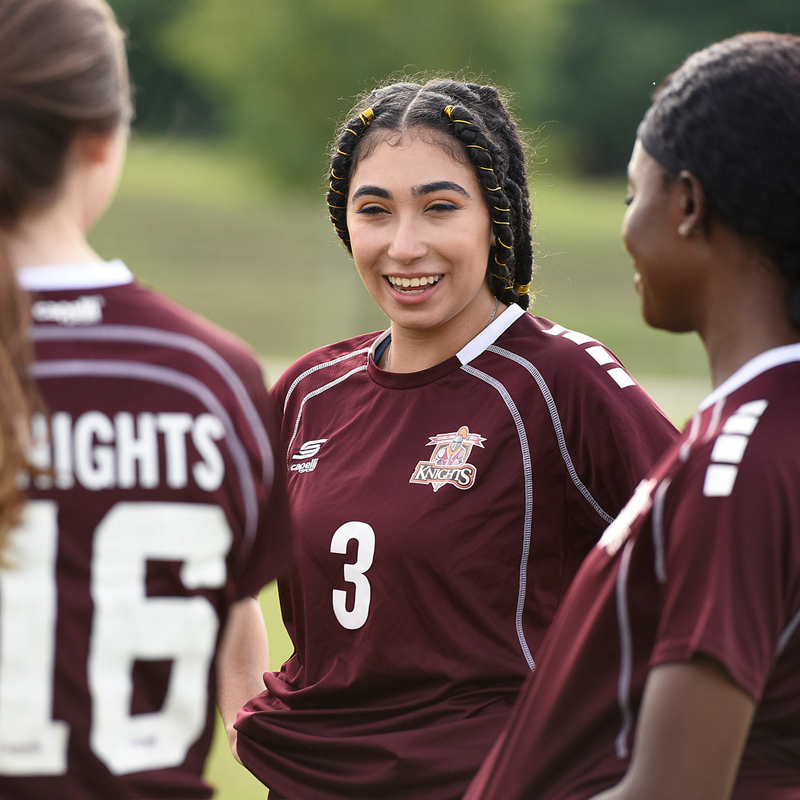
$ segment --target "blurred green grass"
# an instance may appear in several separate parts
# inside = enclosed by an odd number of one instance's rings
[[[387,320],[373,304],[328,222],[322,187],[317,197],[278,193],[266,186],[253,163],[221,147],[168,140],[146,140],[134,136],[117,199],[90,237],[103,257],[121,257],[139,278],[243,337],[262,358],[272,381],[295,358],[314,347],[387,325]],[[532,180],[536,240],[538,244],[535,313],[594,336],[611,348],[679,426],[708,390],[703,350],[695,336],[676,336],[648,329],[641,321],[630,262],[621,245],[619,231],[624,209],[625,181],[587,184],[539,172]],[[208,779],[217,787],[216,800],[263,800],[267,791],[230,757],[223,729],[218,726],[207,770]],[[291,653],[273,586],[262,592],[262,604],[271,641],[271,668],[276,669]]]

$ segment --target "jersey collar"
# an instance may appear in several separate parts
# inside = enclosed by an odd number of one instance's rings
[[[121,260],[116,259],[108,262],[96,262],[85,264],[60,264],[26,267],[18,270],[17,277],[21,288],[27,291],[44,291],[97,289],[130,284],[134,279],[132,274]]]
[[[767,370],[792,362],[800,362],[800,342],[771,349],[759,354],[742,366],[706,397],[699,406],[697,410],[702,411],[716,403],[721,399],[731,394]]]

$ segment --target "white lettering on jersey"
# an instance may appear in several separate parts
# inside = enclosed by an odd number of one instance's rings
[[[93,612],[86,672],[92,704],[90,739],[92,749],[114,775],[179,766],[205,727],[209,677],[220,620],[206,596],[149,596],[145,585],[149,560],[181,561],[180,581],[187,590],[221,588],[227,579],[226,561],[233,537],[222,509],[213,505],[153,502],[149,503],[119,503],[111,508],[95,530],[91,564]],[[58,550],[58,506],[54,501],[33,500],[26,507],[23,520],[10,539],[8,554],[11,567],[0,571],[0,775],[60,775],[67,772],[70,724],[53,717],[56,630],[59,604],[56,565]],[[134,689],[133,672],[137,659],[169,660],[172,664],[166,696],[160,710],[138,714],[130,713]]]
[[[224,438],[224,426],[217,416],[209,413],[194,416],[184,412],[140,413],[120,412],[112,418],[100,412],[88,411],[75,418],[64,412],[54,412],[49,423],[43,415],[34,415],[31,424],[30,462],[46,472],[35,477],[33,482],[39,488],[71,489],[76,483],[90,490],[117,488],[154,488],[165,482],[171,489],[185,488],[191,478],[202,490],[210,492],[219,488],[225,476],[225,462],[217,442]],[[188,440],[193,444],[193,456],[189,455]],[[165,467],[161,475],[160,464],[162,453]]]
[[[97,324],[102,322],[105,299],[101,296],[80,296],[76,300],[66,301],[40,300],[32,304],[31,313],[34,320],[38,322],[54,322],[60,325],[71,326]]]

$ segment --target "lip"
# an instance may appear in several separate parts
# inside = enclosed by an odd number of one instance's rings
[[[428,284],[424,286],[408,287],[398,288],[390,282],[388,274],[383,277],[393,299],[404,304],[415,304],[423,302],[437,292],[445,275],[440,273],[433,274],[414,274],[393,275],[390,277],[412,279],[430,278],[439,276],[439,280],[432,284]]]

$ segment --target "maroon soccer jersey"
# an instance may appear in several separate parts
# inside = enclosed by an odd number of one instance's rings
[[[297,651],[278,674],[265,676],[267,691],[247,705],[238,720],[240,757],[277,796],[315,800],[334,798],[459,798],[503,725],[526,675],[534,668],[539,643],[579,563],[677,432],[606,348],[592,339],[511,307],[456,356],[428,370],[408,375],[381,371],[373,358],[387,335],[370,334],[317,350],[297,362],[278,382],[273,395],[283,409],[282,439],[297,539],[297,566],[280,589],[284,618]]]
[[[53,798],[80,800],[203,798],[212,796],[201,776],[212,733],[215,692],[214,655],[230,604],[257,591],[288,566],[285,490],[273,457],[271,438],[277,442],[277,415],[267,395],[258,363],[240,342],[166,298],[136,283],[121,261],[92,267],[42,267],[22,272],[21,283],[32,292],[36,359],[33,369],[50,415],[33,418],[32,461],[44,471],[33,480],[24,522],[14,533],[8,555],[9,567],[0,571],[0,797],[15,800]]]
[[[525,688],[506,731],[466,796],[470,800],[582,800],[618,782],[626,771],[646,675],[651,665],[689,661],[696,653],[713,657],[758,704],[732,797],[742,800],[786,800],[800,797],[800,559],[800,344],[768,351],[747,364],[705,400],[684,433],[639,488],[584,563],[543,646],[540,667]]]

